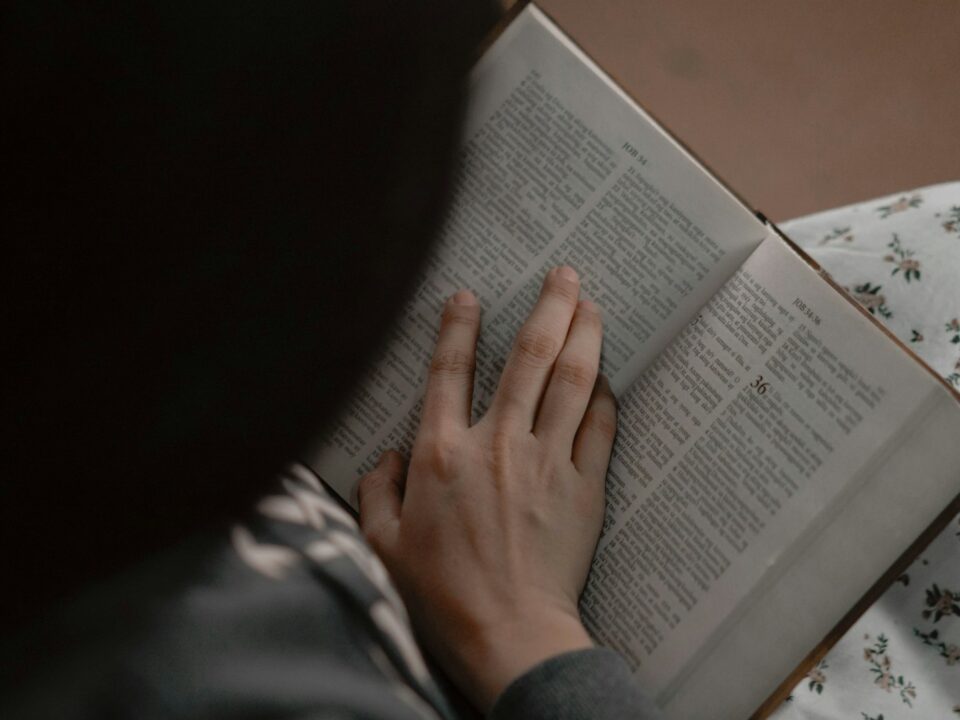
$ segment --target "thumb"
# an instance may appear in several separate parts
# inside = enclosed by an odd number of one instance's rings
[[[388,450],[381,457],[375,469],[361,478],[358,489],[361,529],[374,548],[380,551],[390,544],[399,524],[402,501],[401,495],[404,482],[404,458],[396,450]]]

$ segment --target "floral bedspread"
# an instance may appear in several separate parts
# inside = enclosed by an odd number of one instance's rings
[[[879,720],[960,718],[960,519],[958,515],[878,601],[861,618],[794,690],[787,702],[773,715],[778,720]],[[864,306],[954,386],[960,388],[960,182],[952,182],[804,217],[780,225],[782,230],[809,253]]]

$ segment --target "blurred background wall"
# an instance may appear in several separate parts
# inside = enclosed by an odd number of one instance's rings
[[[779,221],[818,210],[926,184],[960,178],[960,0],[572,0],[538,0],[541,7],[644,106],[756,208]]]

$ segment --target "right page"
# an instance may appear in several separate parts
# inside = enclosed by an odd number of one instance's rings
[[[608,518],[582,604],[586,625],[600,642],[621,651],[670,717],[747,718],[956,494],[960,419],[955,399],[934,377],[902,351],[778,237],[771,234],[702,311],[622,397],[619,436],[608,479]],[[928,452],[936,440],[945,448]],[[914,471],[896,475],[912,462]]]

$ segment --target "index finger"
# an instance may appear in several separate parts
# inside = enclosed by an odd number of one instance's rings
[[[433,426],[437,427],[451,423],[464,427],[470,425],[477,338],[480,321],[480,307],[472,292],[461,290],[451,297],[444,307],[436,346],[430,363],[421,423],[423,427]]]

